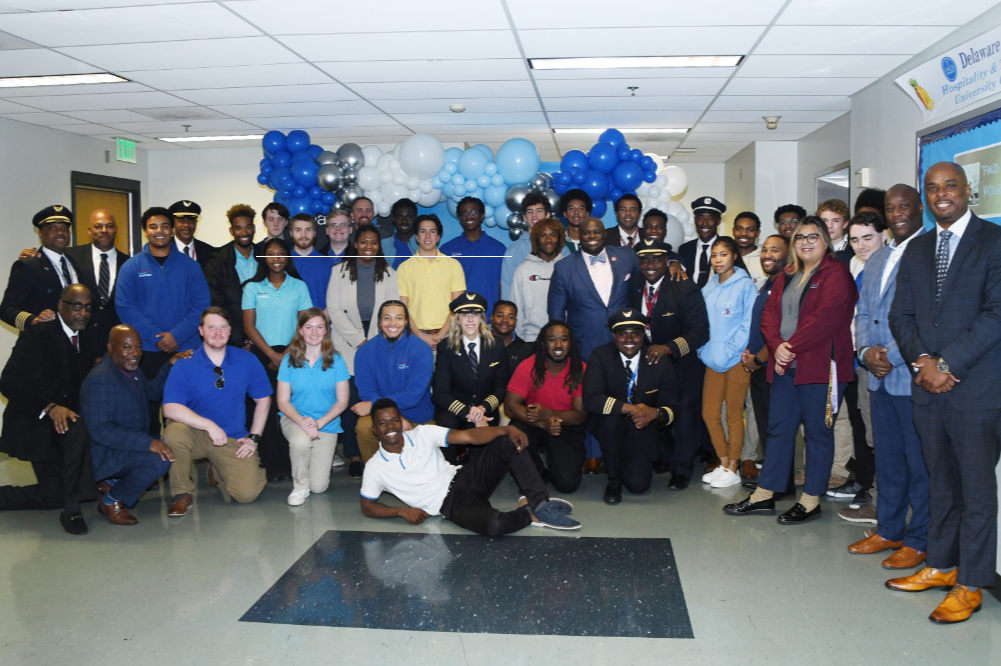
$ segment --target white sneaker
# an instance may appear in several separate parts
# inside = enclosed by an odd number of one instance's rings
[[[735,486],[741,483],[741,479],[740,475],[724,467],[721,467],[722,471],[716,478],[711,481],[710,486],[713,488],[723,488]]]
[[[711,471],[707,473],[702,476],[702,482],[704,483],[711,484],[725,469],[725,467],[721,465],[717,465],[717,467]]]
[[[310,489],[303,489],[301,490],[294,490],[288,495],[287,502],[289,506],[299,506],[305,503],[310,494]]]
[[[340,468],[345,466],[345,460],[339,455],[335,454],[332,460],[331,468]]]

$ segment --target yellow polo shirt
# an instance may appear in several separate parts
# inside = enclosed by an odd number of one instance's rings
[[[416,254],[403,262],[396,273],[400,295],[408,298],[410,315],[418,328],[423,330],[440,329],[448,318],[452,292],[466,290],[465,277],[461,264],[455,259],[437,251],[436,257],[422,257]]]

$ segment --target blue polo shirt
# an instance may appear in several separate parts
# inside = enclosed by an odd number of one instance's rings
[[[243,289],[242,310],[256,310],[256,318],[255,327],[269,346],[281,346],[288,345],[295,333],[298,320],[298,313],[313,306],[307,286],[303,281],[287,275],[278,290],[267,280],[247,283]]]
[[[338,382],[346,382],[351,378],[341,354],[335,354],[333,364],[324,371],[321,356],[312,367],[304,358],[302,367],[296,368],[292,366],[286,353],[280,364],[277,377],[278,381],[289,383],[291,390],[290,403],[303,416],[318,419],[328,412],[337,399],[336,390]],[[343,433],[339,416],[321,428],[322,433]],[[282,420],[287,418],[283,413]]]
[[[203,345],[197,348],[190,359],[178,359],[169,374],[163,392],[163,403],[175,403],[183,405],[202,417],[209,419],[223,430],[229,438],[237,439],[248,436],[246,404],[246,396],[256,399],[271,396],[272,390],[263,366],[252,353],[236,347],[228,346],[221,366],[222,370],[223,388],[215,388],[219,377],[214,370],[215,364],[208,358]]]
[[[293,251],[293,263],[301,278],[306,284],[313,306],[321,309],[325,309],[326,294],[333,265],[340,263],[339,259],[332,259],[313,248],[308,256],[300,256]]]
[[[253,248],[249,257],[244,257],[239,251],[234,249],[235,259],[235,269],[241,284],[253,278],[257,271],[259,265],[254,253]]]
[[[395,235],[382,239],[381,244],[383,255],[387,257],[387,261],[392,267],[395,270],[408,258],[417,252],[418,246],[416,240],[416,234],[412,236],[407,242],[402,241]],[[396,257],[391,259],[388,257]]]
[[[462,266],[465,275],[467,291],[472,291],[483,295],[488,303],[487,312],[488,316],[495,302],[500,298],[500,281],[501,267],[506,248],[501,242],[484,233],[478,241],[472,243],[463,234],[439,247],[443,254],[456,258]]]

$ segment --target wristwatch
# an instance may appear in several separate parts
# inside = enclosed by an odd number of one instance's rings
[[[253,433],[250,433],[247,438],[254,442],[256,445],[260,445],[261,441],[261,435]]]
[[[937,361],[937,368],[939,372],[946,374],[950,374],[950,369],[948,365],[944,359],[940,357]]]
[[[763,364],[761,360],[755,355],[756,356],[753,356],[752,360],[756,366],[760,368]]]

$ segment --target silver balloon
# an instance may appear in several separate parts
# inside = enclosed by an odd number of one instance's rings
[[[507,216],[506,221],[507,227],[510,229],[518,229],[527,228],[523,215],[517,212],[512,212]]]
[[[513,228],[509,230],[509,238],[513,241],[517,241],[522,235],[524,231],[520,228]]]
[[[505,201],[507,207],[511,210],[520,210],[522,202],[529,191],[528,185],[518,184],[510,187],[507,191]]]
[[[544,172],[540,172],[539,174],[543,179],[545,185],[542,189],[543,191],[553,188],[553,178],[551,174]]]
[[[317,170],[317,181],[319,186],[330,192],[335,191],[341,183],[342,173],[340,166],[333,164],[324,164]]]
[[[357,144],[351,143],[345,143],[338,149],[337,154],[343,166],[354,169],[359,169],[365,165],[364,155],[361,148]]]
[[[544,193],[550,204],[550,209],[555,212],[559,210],[559,205],[561,197],[552,189],[547,189]]]
[[[363,195],[361,189],[356,185],[349,185],[351,186],[344,187],[340,194],[341,203],[345,206],[350,206],[355,200]]]
[[[532,191],[541,192],[547,189],[546,179],[543,177],[547,174],[539,173],[530,181],[530,190]]]
[[[358,175],[356,169],[350,168],[342,168],[341,173],[341,184],[344,186],[348,186],[356,184]]]
[[[329,151],[323,151],[318,157],[317,155],[316,161],[320,166],[325,165],[332,164],[336,165],[340,163],[340,161],[336,153]]]

